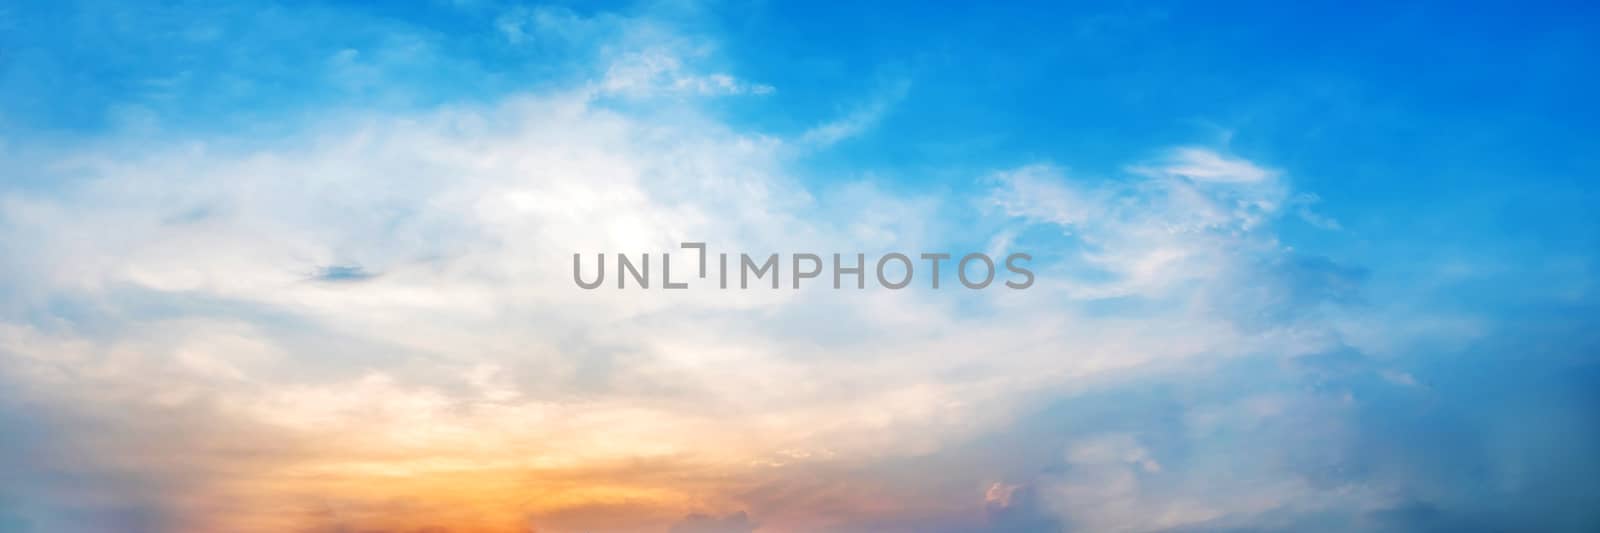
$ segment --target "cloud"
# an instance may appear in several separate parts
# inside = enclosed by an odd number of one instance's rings
[[[724,73],[694,74],[688,72],[677,54],[669,50],[654,48],[627,52],[618,57],[607,69],[598,87],[604,93],[638,97],[661,94],[726,95],[753,94],[758,95],[772,93],[775,89],[768,85],[746,83]]]
[[[1247,160],[1226,156],[1204,148],[1183,147],[1171,150],[1165,161],[1153,167],[1140,167],[1144,171],[1166,176],[1180,177],[1199,182],[1224,183],[1248,183],[1259,182],[1275,177],[1277,173],[1262,168]]]
[[[1105,378],[1147,364],[1249,345],[1227,322],[1194,310],[1101,320],[1044,292],[1008,294],[1013,318],[968,316],[955,304],[964,294],[788,292],[584,292],[570,286],[567,258],[576,251],[671,251],[684,240],[705,240],[727,250],[862,249],[897,243],[940,243],[926,225],[944,202],[889,198],[869,186],[832,192],[879,207],[874,211],[850,211],[853,200],[824,205],[784,167],[781,141],[731,130],[682,103],[670,122],[614,109],[582,89],[524,95],[485,107],[462,106],[406,116],[334,116],[282,141],[236,149],[140,143],[136,149],[80,153],[56,167],[84,177],[59,190],[6,193],[2,210],[13,332],[0,347],[13,354],[5,378],[101,417],[134,404],[153,417],[180,417],[197,436],[229,423],[261,428],[250,445],[272,463],[220,459],[195,468],[195,499],[229,497],[257,509],[298,508],[309,494],[338,506],[337,522],[363,528],[465,523],[493,531],[529,521],[546,529],[632,528],[666,524],[690,508],[749,509],[773,527],[887,524],[942,505],[943,491],[879,506],[869,490],[832,479],[802,483],[808,469],[917,456],[998,427],[1036,391]],[[1105,261],[1112,253],[1140,255],[1136,236],[1163,232],[1200,211],[1220,211],[1215,198],[1137,187],[1101,194],[1041,169],[1003,174],[997,190],[1008,218],[1061,220],[1108,247],[1086,257],[1122,277],[1146,276],[1138,261]],[[170,499],[135,506],[187,523],[270,529],[282,523],[263,513],[213,514]],[[1245,223],[1239,215],[1207,214],[1217,221],[1183,230],[1221,236],[1188,244],[1190,253],[1225,258]],[[1150,203],[1153,214],[1106,218],[1049,218],[1052,198],[1078,198],[1097,213],[1118,213],[1126,197]],[[751,486],[781,487],[804,504],[782,512],[747,492]],[[194,455],[208,440],[175,441],[161,454]],[[1060,196],[1015,194],[1026,182],[1064,192]],[[1162,320],[1172,336],[1142,335],[1147,320]],[[969,493],[959,497],[974,520],[981,501]],[[535,503],[500,504],[536,488]],[[893,228],[894,239],[882,240],[866,227]],[[241,472],[254,482],[241,488],[225,482]],[[95,319],[118,325],[102,332],[88,329]],[[1184,292],[1147,294],[1188,303]],[[149,476],[177,475],[158,463]]]
[[[522,7],[518,6],[500,14],[495,21],[495,27],[507,41],[514,45],[521,45],[540,38],[572,42],[582,42],[610,36],[602,34],[612,29],[607,27],[627,20],[614,14],[603,14],[592,17],[585,17],[567,8],[558,6],[548,6]]]
[[[592,88],[600,94],[618,97],[627,97],[763,95],[776,91],[771,85],[747,82],[725,72],[709,71],[705,67],[717,47],[713,41],[679,32],[669,25],[645,16],[601,13],[585,16],[564,6],[514,7],[496,18],[495,26],[510,44],[521,47],[548,47],[590,59],[601,68],[593,73]]]
[[[1242,268],[1244,263],[1285,254],[1268,225],[1281,217],[1288,188],[1272,174],[1250,171],[1251,179],[1226,179],[1197,182],[1189,177],[1188,162],[1132,165],[1129,175],[1104,180],[1071,179],[1065,170],[1049,164],[1035,164],[995,173],[988,178],[996,184],[987,203],[1004,215],[1056,227],[1083,248],[1069,266],[1087,270],[1105,281],[1078,284],[1064,289],[1080,297],[1095,298],[1134,294],[1153,294],[1199,280],[1216,280]],[[1190,148],[1173,152],[1199,161],[1221,161],[1225,158],[1208,151]],[[1251,163],[1235,160],[1229,168],[1255,168]]]
[[[878,124],[889,111],[906,96],[910,89],[911,83],[906,78],[888,84],[882,88],[869,100],[837,119],[814,126],[801,134],[799,139],[802,144],[824,147],[861,135]]]
[[[722,517],[717,517],[700,514],[691,514],[669,528],[669,533],[749,533],[755,531],[759,525],[752,522],[744,512],[736,512]]]
[[[373,278],[378,275],[367,271],[359,265],[348,266],[344,265],[333,265],[319,268],[317,273],[313,275],[313,279],[328,282],[357,282]]]
[[[763,92],[719,67],[715,39],[686,35],[656,18],[538,8],[495,14],[483,28],[509,55],[549,46],[585,59],[568,77],[508,94],[410,109],[323,104],[271,131],[185,133],[163,130],[7,148],[5,163],[30,181],[0,184],[0,431],[17,444],[1,455],[0,528],[271,531],[447,528],[472,531],[785,530],[847,531],[1345,529],[1485,524],[1579,530],[1593,522],[1594,425],[1585,422],[1596,376],[1582,350],[1595,344],[1589,322],[1570,318],[1497,329],[1465,315],[1421,314],[1422,303],[1381,299],[1393,282],[1354,262],[1297,250],[1284,243],[1279,226],[1312,203],[1282,169],[1211,148],[1171,147],[1108,176],[1087,175],[1048,160],[992,169],[955,189],[909,188],[874,180],[828,186],[808,177],[793,148],[831,145],[873,129],[907,93],[899,84],[834,121],[787,139],[719,114],[708,98]],[[580,291],[569,282],[571,253],[665,253],[692,239],[726,251],[1036,250],[1040,284],[1032,291]],[[388,56],[359,47],[317,48],[292,58],[331,59],[332,85],[404,88],[405,59],[432,61],[451,50],[397,38]],[[1516,360],[1502,368],[1460,362]]]

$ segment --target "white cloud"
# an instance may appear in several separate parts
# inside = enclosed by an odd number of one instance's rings
[[[757,95],[772,93],[775,89],[769,85],[747,83],[724,73],[695,74],[686,69],[681,58],[673,51],[659,48],[626,52],[609,66],[598,86],[602,92],[628,96],[647,96],[661,94],[728,95],[752,94]]]
[[[540,44],[579,51],[580,55],[593,54],[599,69],[593,76],[592,90],[605,95],[634,98],[689,95],[698,96],[762,95],[776,91],[771,85],[749,82],[705,66],[717,47],[711,41],[681,34],[670,27],[647,18],[604,13],[584,16],[564,7],[541,6],[532,8],[514,8],[496,19],[496,28],[510,44],[520,46]]]
[[[1218,282],[1237,269],[1239,262],[1282,252],[1273,234],[1262,226],[1280,216],[1288,187],[1247,161],[1232,159],[1201,149],[1187,148],[1173,151],[1175,159],[1133,166],[1128,176],[1096,180],[1072,177],[1066,170],[1043,163],[995,173],[990,179],[997,183],[988,202],[1005,215],[1054,226],[1085,246],[1079,265],[1110,276],[1103,282],[1071,282],[1068,292],[1087,299],[1136,294],[1153,296],[1194,281]],[[1206,181],[1196,181],[1196,175],[1208,176]]]
[[[909,80],[902,79],[891,83],[878,91],[870,100],[839,118],[810,128],[800,136],[800,142],[804,144],[825,147],[858,136],[876,126],[890,109],[905,97],[910,88]]]
[[[1181,177],[1200,182],[1235,183],[1246,183],[1259,182],[1276,177],[1277,173],[1260,167],[1247,160],[1227,156],[1204,148],[1184,147],[1171,150],[1166,160],[1155,166],[1147,169],[1161,175]]]
[[[704,240],[723,250],[857,250],[941,243],[928,225],[941,202],[887,196],[868,185],[841,189],[825,208],[783,168],[782,141],[733,131],[684,107],[666,123],[607,109],[581,91],[522,96],[483,108],[461,107],[403,117],[333,116],[292,143],[236,150],[200,145],[140,145],[139,150],[77,153],[62,170],[89,177],[48,195],[10,193],[0,202],[13,308],[33,308],[64,297],[137,324],[137,339],[115,331],[92,339],[116,358],[55,350],[77,334],[21,327],[1,350],[25,355],[6,372],[26,376],[88,358],[53,384],[58,395],[102,398],[106,406],[160,397],[159,407],[206,405],[296,438],[319,435],[336,442],[305,453],[295,468],[337,478],[389,473],[423,476],[471,463],[483,469],[587,469],[619,461],[652,459],[707,465],[727,476],[767,476],[756,464],[854,460],[935,452],[948,442],[995,427],[1033,391],[1246,343],[1223,320],[1180,305],[1157,317],[1097,319],[1055,299],[1048,290],[988,295],[1008,306],[1008,316],[984,319],[963,314],[957,292],[581,291],[570,283],[570,253],[672,251],[684,240]],[[1184,279],[1218,280],[1251,223],[1214,195],[1171,183],[1081,188],[1049,166],[998,174],[994,200],[1006,215],[1059,224],[1098,245],[1086,259],[1119,278],[1090,292],[1150,291]],[[359,283],[315,283],[331,265],[368,273]],[[139,306],[160,306],[179,317],[205,317],[207,321],[133,319]],[[661,507],[688,497],[648,483],[626,490],[657,491]],[[1166,335],[1148,335],[1149,320],[1160,320]],[[382,458],[388,449],[411,450],[405,458]]]
[[[586,502],[625,500],[672,518],[709,499],[730,510],[741,490],[814,464],[858,464],[930,453],[1002,425],[1034,395],[1184,358],[1253,349],[1261,342],[1197,305],[1185,284],[1227,285],[1242,257],[1278,250],[1264,224],[1278,214],[1286,187],[1251,162],[1186,148],[1132,181],[1086,182],[1044,163],[995,173],[990,201],[1004,218],[1054,225],[1090,246],[1071,260],[1109,275],[1106,281],[1065,270],[1042,274],[1038,291],[1002,293],[579,290],[570,282],[571,253],[675,251],[679,242],[699,240],[726,251],[930,250],[949,243],[930,222],[960,201],[890,194],[868,182],[822,191],[808,190],[787,164],[791,146],[827,146],[871,129],[908,90],[902,82],[847,116],[786,140],[738,130],[703,114],[693,99],[665,98],[643,113],[607,107],[607,98],[760,93],[767,89],[703,67],[705,46],[647,26],[610,49],[592,76],[563,90],[513,96],[499,102],[388,116],[332,112],[280,139],[231,138],[202,143],[132,137],[107,146],[69,147],[50,172],[76,177],[55,190],[4,192],[0,199],[0,270],[7,274],[0,376],[23,384],[14,390],[99,416],[182,417],[196,436],[248,426],[252,451],[274,460],[240,466],[264,489],[227,487],[228,464],[189,476],[218,480],[203,489],[267,509],[296,505],[302,493],[335,494],[353,503],[404,500],[404,482],[340,494],[353,479],[411,480],[455,476],[511,479],[534,471],[554,485],[527,513],[552,520]],[[1093,447],[1075,448],[1070,461],[1095,468],[1101,486],[1064,489],[1120,497],[1141,476],[1164,471],[1159,458],[1120,439],[1108,460]],[[499,27],[513,43],[554,33],[579,42],[607,32],[634,32],[633,21],[538,10]],[[1147,316],[1098,316],[1077,306],[1083,300],[1130,294],[1167,303]],[[480,493],[449,494],[465,507],[526,498],[525,488],[477,480]],[[698,472],[707,479],[600,479],[639,462]],[[854,504],[830,512],[872,514],[868,488],[828,488]],[[170,443],[180,456],[229,439],[197,437]],[[320,283],[329,272],[359,273],[360,282]],[[1003,231],[984,240],[997,252],[1017,236]],[[1011,489],[996,484],[985,496],[1008,505]],[[204,525],[230,518],[180,508]],[[990,316],[969,312],[974,302],[1006,311]],[[334,56],[340,66],[360,65],[361,53]],[[328,483],[276,491],[308,478]]]

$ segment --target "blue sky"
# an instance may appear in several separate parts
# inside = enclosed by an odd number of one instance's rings
[[[0,10],[0,415],[0,531],[410,530],[493,531],[1588,531],[1600,522],[1598,315],[1600,134],[1600,16],[1585,3],[1130,3],[982,6],[660,3],[530,4],[464,0],[399,4],[23,2]],[[695,239],[730,252],[1029,251],[1040,281],[1029,291],[580,292],[567,283],[572,252],[664,252]]]

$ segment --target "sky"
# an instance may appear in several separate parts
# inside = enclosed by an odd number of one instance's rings
[[[1600,12],[1585,3],[1125,2],[997,5],[633,2],[523,4],[494,1],[156,3],[24,0],[0,5],[0,532],[951,532],[1592,531],[1600,526],[1600,262]],[[744,290],[581,289],[572,282],[572,254],[682,254],[680,242],[706,242],[710,253],[1030,253],[1031,288],[963,289],[946,269],[942,287]]]

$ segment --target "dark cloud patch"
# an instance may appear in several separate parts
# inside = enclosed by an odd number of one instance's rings
[[[1365,524],[1371,526],[1373,530],[1385,531],[1427,533],[1440,533],[1453,532],[1468,533],[1502,531],[1508,531],[1483,522],[1465,520],[1460,516],[1455,517],[1431,503],[1413,501],[1366,513],[1363,517]]]
[[[198,206],[171,214],[162,219],[162,222],[169,225],[181,225],[198,223],[217,216],[218,214],[218,208],[211,206]]]
[[[990,498],[985,504],[986,527],[994,531],[1002,531],[1023,533],[1030,532],[1058,532],[1064,528],[1064,524],[1046,506],[1048,502],[1043,501],[1034,486],[1025,485],[1006,489],[1003,498]]]
[[[11,509],[13,505],[5,501],[0,501],[0,533],[29,533],[35,531],[31,521],[24,517],[19,510]]]
[[[146,400],[163,389],[152,372],[152,383],[117,383],[90,372],[0,349],[0,533],[15,531],[65,533],[118,531],[133,533],[189,530],[187,510],[173,495],[202,498],[220,484],[259,472],[274,471],[304,454],[313,443],[275,428],[233,416],[208,396],[164,405]],[[222,498],[207,500],[207,511],[240,516],[254,511],[249,502]],[[49,371],[54,378],[43,384],[27,380]]]
[[[1218,292],[1210,297],[1215,311],[1232,319],[1238,326],[1248,331],[1261,331],[1324,318],[1330,310],[1364,306],[1363,293],[1370,274],[1366,269],[1338,262],[1322,255],[1290,254],[1248,266],[1241,270],[1234,282],[1219,285]]]
[[[378,274],[367,270],[359,265],[329,265],[319,269],[311,278],[317,281],[333,283],[352,283],[366,281],[378,276]]]
[[[963,483],[979,483],[978,471],[1013,488],[1005,503],[987,502],[981,509],[988,531],[1093,531],[1095,509],[1074,508],[1058,486],[1093,487],[1093,468],[1066,458],[1075,445],[1104,435],[1120,435],[1161,466],[1146,470],[1127,455],[1113,456],[1111,467],[1137,481],[1127,495],[1139,502],[1130,513],[1153,513],[1168,502],[1200,501],[1223,502],[1223,516],[1171,528],[1172,532],[1381,531],[1592,531],[1600,526],[1600,427],[1592,414],[1600,402],[1600,351],[1591,350],[1595,328],[1570,318],[1564,322],[1538,321],[1503,329],[1475,341],[1423,346],[1377,358],[1350,346],[1288,358],[1267,354],[1208,360],[1156,372],[1146,371],[1074,390],[1064,390],[1007,428],[907,463],[938,466]],[[1265,509],[1246,506],[1231,508],[1225,503],[1263,496],[1261,487],[1299,486]],[[967,531],[964,526],[928,529],[939,531]]]
[[[669,533],[750,533],[759,526],[750,519],[745,512],[739,511],[720,517],[702,514],[690,514],[670,527]]]
[[[17,388],[0,371],[0,389],[8,392],[0,396],[0,468],[0,533],[88,532],[95,531],[158,532],[172,529],[166,511],[160,506],[156,495],[174,488],[171,480],[121,468],[109,468],[95,463],[94,447],[100,446],[95,439],[106,438],[106,433],[95,431],[107,427],[104,420],[53,409],[19,397]]]

